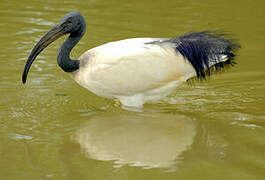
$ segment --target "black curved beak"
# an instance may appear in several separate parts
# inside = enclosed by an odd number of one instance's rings
[[[25,83],[26,83],[27,76],[30,68],[33,62],[38,55],[50,44],[56,40],[63,35],[64,35],[62,26],[57,25],[53,28],[41,38],[37,44],[35,45],[30,54],[25,65],[23,74],[22,75],[22,82]]]

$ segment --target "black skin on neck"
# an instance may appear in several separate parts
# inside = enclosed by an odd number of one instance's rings
[[[70,34],[66,41],[63,43],[58,52],[57,61],[58,65],[62,68],[63,71],[68,72],[73,72],[79,69],[80,61],[81,60],[72,60],[70,57],[70,53],[73,48],[80,40],[84,34],[85,32],[86,27],[85,26],[85,22],[83,18],[82,17],[78,20],[81,22],[79,27],[77,30],[70,32]]]

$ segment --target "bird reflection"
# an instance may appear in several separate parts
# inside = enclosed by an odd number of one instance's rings
[[[72,140],[80,144],[82,152],[88,157],[94,159],[104,161],[112,161],[114,167],[120,167],[124,165],[135,166],[139,166],[143,168],[164,168],[173,170],[178,166],[176,166],[181,160],[182,153],[189,149],[193,142],[194,137],[196,134],[196,128],[194,122],[188,117],[183,115],[164,113],[150,113],[144,112],[140,113],[128,112],[107,112],[96,115],[80,127],[72,137]]]

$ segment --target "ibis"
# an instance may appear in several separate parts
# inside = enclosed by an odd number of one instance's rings
[[[33,62],[40,53],[50,44],[63,35],[69,34],[69,36],[61,46],[58,53],[57,62],[63,71],[69,73],[76,82],[85,88],[97,95],[105,98],[118,99],[124,107],[142,108],[144,103],[154,103],[166,97],[175,91],[178,86],[189,79],[194,78],[204,79],[215,72],[235,63],[235,55],[240,46],[225,33],[214,31],[191,32],[178,37],[170,38],[133,38],[107,43],[91,49],[82,54],[78,60],[74,60],[70,58],[70,52],[83,36],[86,30],[86,23],[84,17],[78,12],[70,12],[63,17],[58,24],[42,37],[32,50],[25,65],[22,77],[22,82],[26,83],[27,76],[30,68]]]

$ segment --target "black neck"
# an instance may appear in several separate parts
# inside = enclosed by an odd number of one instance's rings
[[[59,50],[57,58],[57,62],[60,67],[66,72],[73,72],[79,69],[80,60],[72,60],[70,57],[70,53],[72,49],[79,41],[82,37],[85,31],[85,27],[84,26],[80,26],[80,27],[77,31],[70,33],[70,35],[67,39],[62,45]]]

